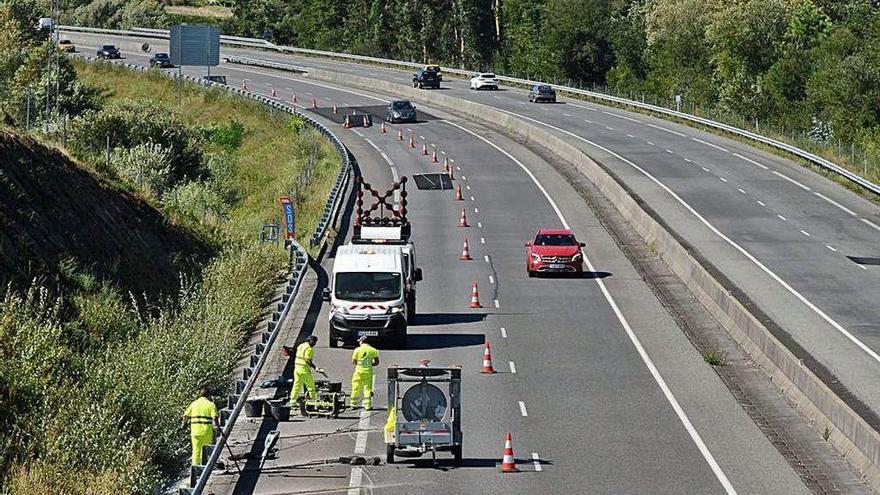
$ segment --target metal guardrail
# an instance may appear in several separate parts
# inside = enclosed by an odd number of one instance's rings
[[[772,147],[798,157],[847,179],[873,193],[880,194],[880,185],[815,154],[784,142],[743,129],[694,115],[654,105],[586,90],[559,85],[549,84],[559,91],[644,110],[664,116],[672,117],[726,132]],[[343,53],[276,45],[264,40],[227,36],[221,36],[221,43],[233,46],[242,46],[331,58],[409,68],[420,67],[424,64]],[[100,29],[71,26],[60,26],[60,30],[88,32],[97,32],[116,35],[156,37],[161,36],[168,38],[167,31],[154,29],[136,28],[126,31]],[[539,81],[497,75],[499,79],[504,82],[529,86],[536,84],[548,84]],[[468,76],[476,72],[449,67],[442,67],[443,71],[452,74]]]
[[[308,253],[298,242],[292,240],[285,243],[285,247],[290,249],[293,270],[285,286],[282,302],[278,303],[250,359],[250,365],[244,368],[241,378],[236,380],[232,393],[228,394],[226,407],[220,410],[222,434],[216,444],[205,446],[209,452],[207,464],[191,467],[191,478],[196,478],[193,488],[179,488],[179,495],[201,495],[231,433],[235,423],[253,387],[292,305],[308,265]],[[352,170],[351,156],[340,140],[325,126],[309,117],[296,112],[296,108],[251,92],[201,78],[167,72],[162,72],[170,77],[206,87],[219,87],[227,92],[250,98],[270,107],[297,115],[308,125],[330,139],[340,156],[342,164],[324,209],[324,213],[310,239],[312,247],[319,245],[338,213]],[[120,64],[133,71],[142,72],[149,71],[147,67],[126,63]],[[88,62],[97,62],[94,57],[82,57]]]

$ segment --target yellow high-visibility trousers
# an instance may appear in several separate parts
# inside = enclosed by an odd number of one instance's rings
[[[352,376],[351,407],[357,406],[357,399],[363,394],[363,407],[366,409],[370,409],[372,405],[372,395],[373,374],[372,370],[355,370]]]
[[[291,392],[290,400],[291,406],[295,406],[298,398],[302,391],[303,385],[307,388],[309,396],[313,399],[317,399],[317,392],[313,376],[312,376],[310,368],[305,367],[294,368],[294,377],[293,388]]]
[[[191,434],[192,450],[192,465],[199,465],[203,464],[202,457],[202,446],[213,444],[213,431],[207,431],[209,432],[198,434]]]

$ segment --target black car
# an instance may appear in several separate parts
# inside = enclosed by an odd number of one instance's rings
[[[420,68],[413,76],[413,87],[421,88],[430,87],[437,89],[440,87],[440,78],[437,72],[434,70],[426,68]]]
[[[175,67],[171,61],[169,54],[165,53],[156,53],[151,57],[149,62],[151,67],[168,68],[173,68]]]
[[[414,122],[417,120],[417,116],[415,107],[409,100],[393,100],[388,106],[386,110],[385,120],[392,123],[401,122]]]
[[[556,103],[556,92],[550,85],[533,85],[529,94],[529,102],[539,102],[543,101],[545,102]]]
[[[97,53],[97,58],[108,59],[121,59],[121,54],[118,48],[113,45],[103,45],[98,48]]]

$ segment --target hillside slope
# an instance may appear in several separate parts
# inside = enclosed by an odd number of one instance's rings
[[[61,260],[72,259],[102,278],[114,281],[124,290],[153,292],[174,290],[178,284],[178,272],[190,256],[204,250],[204,246],[189,234],[167,223],[160,212],[133,195],[112,186],[79,167],[64,155],[37,142],[0,130],[0,281],[4,286],[10,281],[24,282],[35,277],[55,277]]]

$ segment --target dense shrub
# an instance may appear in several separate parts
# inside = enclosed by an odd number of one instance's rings
[[[111,148],[131,148],[141,145],[159,145],[167,154],[170,166],[167,176],[167,184],[175,184],[187,178],[192,179],[202,177],[204,170],[202,166],[202,155],[197,134],[188,127],[173,110],[150,100],[125,100],[118,103],[113,103],[98,111],[89,111],[72,121],[69,130],[69,141],[74,151],[83,159],[102,157],[109,142]]]
[[[218,146],[222,149],[230,153],[235,151],[241,146],[245,132],[245,128],[244,124],[237,120],[233,119],[227,125],[213,124],[202,127],[202,133],[206,140]]]
[[[171,158],[169,150],[156,143],[146,143],[136,145],[130,148],[119,147],[112,149],[109,166],[120,177],[147,196],[160,195],[166,190],[171,180]]]

